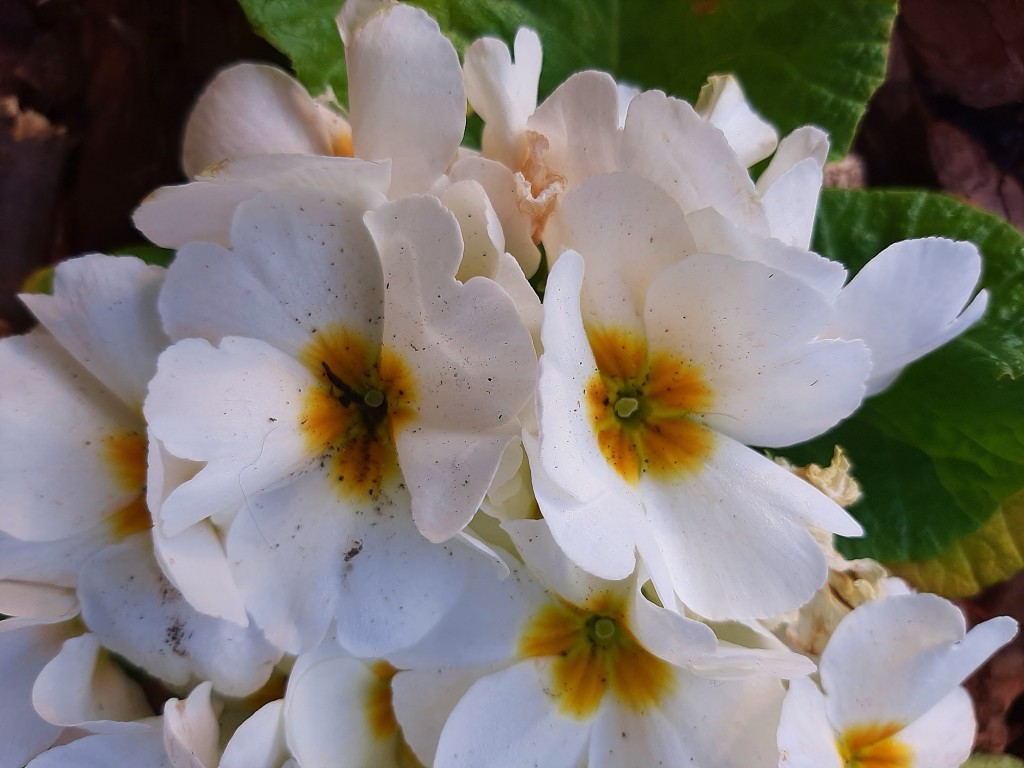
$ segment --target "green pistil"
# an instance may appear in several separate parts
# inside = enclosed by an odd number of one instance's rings
[[[368,389],[363,397],[364,403],[371,408],[378,408],[384,403],[385,399],[384,393],[376,389]]]
[[[640,407],[640,403],[638,399],[634,397],[621,397],[615,403],[613,407],[617,416],[622,419],[627,419],[634,415]]]
[[[600,646],[607,646],[613,643],[618,633],[618,624],[614,619],[604,616],[592,616],[587,622],[587,630],[589,638],[593,644]]]

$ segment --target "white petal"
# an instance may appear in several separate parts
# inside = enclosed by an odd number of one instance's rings
[[[771,155],[776,149],[778,138],[776,131],[754,111],[745,96],[735,75],[712,75],[702,88],[694,108],[701,117],[723,132],[730,146],[745,167],[749,167]]]
[[[722,132],[702,119],[689,104],[656,91],[649,91],[637,97],[631,102],[622,136],[622,168],[660,185],[686,213],[711,206],[738,225],[756,234],[768,234],[767,221],[745,167],[736,156]]]
[[[195,688],[184,701],[172,698],[165,703],[163,720],[165,748],[174,768],[216,768],[219,761],[219,725],[210,699],[211,687],[210,682],[204,682]]]
[[[527,276],[533,276],[540,263],[540,253],[532,238],[532,220],[519,208],[516,191],[516,184],[512,171],[500,163],[483,157],[472,156],[458,159],[451,169],[450,176],[453,181],[474,180],[483,187],[497,216],[504,234],[506,251],[514,256]]]
[[[0,614],[22,617],[51,618],[74,615],[79,610],[75,589],[80,566],[98,550],[118,540],[118,535],[108,525],[101,523],[88,531],[53,541],[24,541],[0,533]]]
[[[635,579],[629,602],[629,623],[630,629],[646,650],[676,666],[689,667],[700,658],[716,651],[718,645],[713,631],[706,624],[686,617],[679,612],[658,606],[646,598],[642,593],[640,579]]]
[[[536,350],[540,349],[540,337],[543,313],[540,298],[528,281],[519,262],[510,253],[502,253],[499,258],[498,265],[494,278],[495,282],[503,288],[515,304],[521,320],[530,332]]]
[[[148,265],[132,257],[113,257],[94,254],[62,262],[55,270],[53,295],[25,294],[21,299],[65,349],[130,408],[138,411],[144,398],[147,384],[155,372],[157,357],[169,341],[161,329],[156,307],[157,296],[165,275],[165,269]]]
[[[46,749],[57,740],[63,729],[44,720],[35,710],[32,704],[32,688],[39,673],[59,651],[63,642],[76,632],[71,623],[49,623],[5,619],[0,625],[0,677],[3,681],[3,694],[0,698],[0,765],[4,768],[20,768],[31,758]]]
[[[463,253],[456,277],[462,283],[475,276],[494,278],[500,256],[505,253],[504,238],[499,220],[482,187],[478,182],[467,180],[451,184],[440,195],[441,202],[456,216],[464,243]]]
[[[441,735],[434,768],[521,768],[525,765],[552,766],[576,766],[585,751],[591,723],[558,713],[555,701],[544,688],[546,662],[528,659],[508,669],[485,677],[472,686],[453,711]]]
[[[462,73],[457,54],[434,20],[420,9],[395,4],[370,17],[346,39],[346,58],[349,80],[349,99],[354,151],[357,157],[372,160],[392,159],[393,167],[391,197],[426,191],[454,159],[464,132],[466,104]]]
[[[284,717],[288,746],[303,768],[363,768],[369,766],[390,766],[395,764],[396,741],[397,731],[375,734],[372,707],[376,703],[373,699],[374,688],[385,683],[379,679],[366,662],[340,655],[321,660],[291,677],[285,699]]]
[[[210,680],[224,695],[243,696],[255,691],[267,681],[281,653],[270,646],[255,627],[244,628],[196,612],[163,576],[153,557],[148,534],[139,534],[100,552],[83,567],[79,589],[83,618],[104,646],[172,685],[183,685],[193,679]]]
[[[332,151],[330,136],[313,100],[301,84],[278,68],[262,64],[242,63],[221,71],[205,88],[193,108],[186,125],[183,143],[183,165],[186,175],[194,177],[213,164],[254,155],[288,154],[331,155]]]
[[[232,576],[222,542],[212,523],[206,520],[189,527],[174,537],[165,536],[158,526],[153,529],[154,550],[158,563],[167,577],[198,612],[227,620],[244,627],[248,625],[248,618],[243,600]]]
[[[339,33],[345,46],[350,45],[356,32],[364,26],[374,16],[393,7],[397,4],[396,0],[346,0],[336,18]]]
[[[662,351],[679,359],[693,361],[711,392],[712,404],[699,418],[710,427],[747,444],[774,446],[793,444],[820,434],[854,411],[861,402],[870,365],[869,353],[863,344],[814,340],[829,320],[829,307],[823,296],[795,278],[760,264],[701,253],[661,273],[648,294],[646,325],[650,352]]]
[[[724,254],[746,261],[755,261],[775,269],[781,269],[808,284],[830,300],[835,300],[846,281],[847,273],[843,265],[807,250],[784,244],[778,240],[759,236],[738,227],[712,208],[706,208],[687,215],[686,220],[696,242],[696,249],[706,253]]]
[[[643,511],[638,497],[619,486],[612,486],[591,499],[581,502],[548,476],[546,469],[538,458],[538,448],[533,440],[523,437],[529,454],[535,496],[553,537],[560,548],[570,560],[589,573],[606,580],[620,580],[632,574],[636,566],[637,525],[642,519]],[[572,465],[570,457],[566,465]]]
[[[704,765],[696,762],[693,753],[679,729],[679,725],[657,709],[635,712],[623,706],[607,706],[601,711],[595,721],[589,746],[587,768],[637,768],[637,766]]]
[[[639,488],[653,540],[660,546],[654,557],[663,556],[672,573],[675,591],[684,604],[700,615],[712,619],[743,619],[776,615],[800,606],[823,584],[827,573],[824,555],[805,528],[807,520],[817,518],[858,530],[857,524],[817,489],[790,475],[758,453],[723,436],[716,436],[713,452],[697,472],[669,481],[642,475]],[[642,539],[638,547],[645,562],[649,545]]]
[[[0,581],[0,614],[28,618],[44,618],[72,614],[78,611],[77,598],[73,589],[56,587],[51,585],[12,580],[8,581]]]
[[[388,662],[401,669],[445,668],[502,663],[515,656],[523,627],[552,598],[521,566],[512,567],[504,579],[495,573],[491,563],[483,558],[464,559],[463,590],[442,619],[431,631],[409,648],[388,655]]]
[[[425,765],[434,765],[437,747],[442,731],[452,711],[471,686],[483,676],[497,670],[494,666],[434,669],[418,669],[400,672],[393,680],[393,706],[404,736],[420,761]]]
[[[540,361],[537,392],[538,412],[541,433],[540,458],[546,472],[558,486],[581,501],[599,497],[613,482],[614,478],[601,452],[587,413],[587,406],[584,401],[586,384],[597,372],[597,365],[584,329],[580,307],[580,292],[584,277],[584,261],[578,253],[566,251],[552,269],[546,286],[542,335],[544,353]]]
[[[646,291],[660,272],[694,252],[694,241],[676,203],[662,190],[650,181],[628,174],[608,174],[589,179],[565,195],[561,206],[552,217],[545,231],[545,246],[552,259],[566,248],[580,253],[585,260],[586,271],[581,301],[583,316],[590,321],[620,330],[641,330],[641,319]]]
[[[521,164],[525,150],[524,137],[528,119],[537,107],[537,92],[542,60],[541,44],[536,32],[520,27],[515,40],[515,63],[504,41],[494,38],[481,38],[472,43],[466,50],[464,56],[464,73],[467,96],[470,104],[485,122],[482,145],[483,152],[489,157],[500,161],[513,170]]]
[[[346,199],[361,194],[369,201],[381,201],[390,184],[390,162],[369,162],[347,158],[334,158],[297,155],[256,155],[213,167],[189,184],[160,187],[143,201],[133,214],[134,225],[151,241],[166,248],[179,248],[190,242],[211,242],[227,247],[231,244],[231,221],[236,208],[245,201],[271,191],[287,189],[315,189],[326,197]]]
[[[216,349],[204,340],[188,339],[171,347],[161,356],[144,410],[152,432],[175,456],[208,463],[197,475],[172,491],[156,514],[167,536],[177,535],[193,524],[220,511],[240,508],[248,496],[273,485],[313,461],[299,428],[303,390],[315,385],[313,374],[297,361],[262,341],[228,337]]]
[[[417,390],[413,404],[415,416],[395,434],[400,464],[413,501],[413,515],[422,533],[434,542],[447,539],[463,528],[477,511],[492,480],[504,448],[520,430],[516,416],[529,399],[535,379],[536,359],[532,341],[508,295],[493,281],[479,277],[460,284],[454,277],[462,250],[460,233],[453,216],[433,198],[422,197],[393,202],[367,215],[366,220],[381,255],[387,288],[384,341],[412,372]]]
[[[840,294],[836,304],[836,313],[827,335],[842,338],[860,338],[871,348],[873,367],[868,385],[869,395],[884,389],[906,365],[956,337],[981,317],[987,305],[988,292],[982,291],[968,304],[981,273],[981,258],[974,244],[938,238],[925,238],[900,242],[886,248],[866,265]]]
[[[111,454],[124,437],[141,435],[142,421],[73,360],[48,333],[35,331],[25,336],[7,338],[0,341],[0,368],[4,373],[4,386],[0,392],[0,492],[5,500],[0,517],[0,530],[24,540],[55,540],[85,534],[135,499],[142,489],[117,473],[120,468]]]
[[[812,126],[804,126],[795,130],[782,139],[770,163],[757,180],[757,191],[763,194],[779,179],[791,169],[803,161],[809,159],[813,160],[819,167],[823,167],[827,158],[829,147],[828,137],[825,132]]]
[[[149,717],[153,714],[140,687],[102,649],[95,635],[87,633],[67,640],[59,652],[42,670],[36,680],[32,692],[32,704],[44,719],[57,725],[74,726],[86,725],[92,731],[132,730],[143,727],[128,721]]]
[[[344,553],[362,545],[361,539],[352,532],[352,511],[339,503],[337,490],[318,472],[312,472],[289,483],[276,491],[254,494],[232,523],[226,543],[226,549],[236,583],[255,621],[274,645],[289,653],[296,654],[312,649],[321,641],[338,610]]]
[[[364,514],[360,519],[363,547],[360,554],[348,560],[343,573],[343,602],[339,614],[338,639],[340,644],[354,654],[364,657],[383,656],[407,647],[425,637],[442,622],[450,620],[451,612],[470,588],[470,581],[497,577],[492,559],[458,536],[445,544],[433,544],[424,539],[412,522],[406,502],[382,511],[380,518],[374,513]],[[489,647],[480,647],[480,652],[489,652]]]
[[[629,106],[633,99],[637,97],[642,91],[639,87],[618,81],[616,82],[618,113],[618,126],[620,130],[624,128]]]
[[[86,766],[130,766],[134,768],[176,768],[167,757],[159,724],[149,723],[146,732],[134,733],[103,734],[84,737],[66,745],[53,748],[29,763],[30,768],[82,768]]]
[[[307,190],[285,190],[246,202],[237,209],[232,225],[232,252],[214,245],[195,242],[180,250],[170,271],[158,305],[166,327],[173,339],[202,338],[215,342],[228,335],[262,339],[297,358],[315,334],[340,326],[363,337],[373,346],[379,338],[383,287],[380,266],[373,243],[362,222],[369,200],[331,199]]]
[[[839,624],[823,653],[820,666],[822,685],[828,697],[828,715],[838,730],[870,722],[911,722],[936,704],[1016,634],[1016,622],[1006,616],[993,619],[977,626],[965,635],[965,619],[956,606],[934,595],[921,594],[890,598],[862,605]]]
[[[798,163],[777,179],[760,197],[768,219],[771,236],[786,244],[805,249],[810,247],[818,199],[823,181],[823,168],[815,159],[809,158]]]
[[[825,711],[826,700],[815,683],[808,679],[793,679],[789,685],[789,689],[783,704],[778,734],[779,768],[843,768],[843,761],[838,752],[836,738]]]
[[[693,765],[720,768],[775,768],[778,758],[775,738],[784,692],[780,681],[767,676],[740,681],[703,680],[687,675],[681,675],[679,683],[660,708],[677,730],[679,737],[693,756]]]
[[[791,650],[778,638],[766,630],[759,621],[743,622],[709,622],[719,642],[715,652],[697,661],[692,668],[694,674],[706,679],[745,679],[753,676],[766,675],[788,680],[814,674],[817,668],[813,661],[807,657]]]
[[[596,595],[610,591],[623,592],[628,586],[597,578],[577,566],[565,556],[552,535],[548,523],[543,520],[519,520],[504,524],[503,528],[508,533],[525,563],[545,587],[572,604],[584,605]]]
[[[264,705],[238,727],[226,745],[218,768],[279,768],[289,755],[285,741],[283,712],[284,700],[277,700]]]
[[[941,700],[937,704],[899,733],[895,738],[910,749],[913,755],[914,765],[931,768],[959,768],[970,756],[975,738],[976,724],[971,698],[965,689],[958,687]]]
[[[528,129],[545,137],[549,146],[542,160],[547,167],[565,179],[567,189],[576,186],[589,177],[618,169],[619,144],[617,91],[614,80],[607,74],[594,71],[586,71],[569,76],[537,109],[528,121]]]

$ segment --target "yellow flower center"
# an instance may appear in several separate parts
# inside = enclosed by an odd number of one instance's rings
[[[675,679],[671,666],[639,645],[627,626],[624,606],[611,595],[599,595],[582,608],[566,603],[550,603],[530,620],[520,639],[519,652],[525,658],[551,658],[549,691],[557,698],[560,711],[581,720],[592,716],[608,692],[634,711],[641,712],[661,701],[672,689]]]
[[[392,681],[398,670],[385,661],[379,661],[370,666],[373,677],[366,695],[367,716],[371,734],[378,740],[396,739],[395,764],[401,768],[424,768],[400,732],[393,706]]]
[[[101,455],[107,464],[115,484],[123,490],[132,495],[128,503],[109,513],[106,519],[107,528],[115,539],[122,540],[136,533],[150,530],[152,524],[145,498],[148,442],[146,436],[137,432],[121,432],[112,434],[105,438],[100,448]]]
[[[714,448],[713,433],[693,418],[697,414],[709,411],[713,401],[712,392],[698,366],[667,353],[648,354],[646,342],[639,334],[614,329],[588,328],[587,334],[598,368],[584,388],[589,415],[602,452],[606,459],[627,482],[635,484],[643,472],[665,477],[674,477],[699,470]]]
[[[848,729],[839,737],[838,744],[839,751],[844,763],[844,768],[911,768],[913,753],[909,747],[895,738],[896,734],[903,729],[904,725],[897,723],[873,723]]]
[[[321,463],[344,495],[376,498],[386,481],[397,473],[398,466],[394,438],[395,431],[414,415],[415,388],[411,373],[400,357],[389,349],[376,347],[360,336],[341,327],[318,333],[302,352],[301,359],[321,380],[321,385],[306,392],[301,421],[301,427],[309,452],[321,456]]]

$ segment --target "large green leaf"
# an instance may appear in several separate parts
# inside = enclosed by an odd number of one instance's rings
[[[1024,235],[1001,219],[942,196],[919,192],[832,190],[823,194],[814,247],[856,270],[887,245],[902,239],[934,235],[974,240],[986,258],[982,283],[992,294],[986,317],[960,338],[909,367],[889,390],[867,401],[854,417],[815,441],[783,451],[794,461],[826,463],[836,442],[846,448],[866,495],[851,511],[867,528],[866,538],[841,542],[843,553],[894,562],[918,561],[938,555],[991,519],[1003,501],[1024,487],[1024,308]]]
[[[783,132],[810,122],[831,132],[834,156],[845,154],[870,95],[883,78],[888,38],[895,13],[895,0],[859,0],[855,3],[838,3],[830,0],[571,0],[411,0],[429,11],[461,52],[468,43],[482,35],[496,35],[510,42],[521,25],[536,29],[543,40],[545,61],[541,82],[542,96],[575,71],[590,68],[605,69],[628,81],[693,100],[709,73],[736,72],[755,106]],[[346,93],[343,51],[333,21],[341,0],[240,0],[257,31],[290,57],[301,80],[316,94],[329,84],[343,101]]]
[[[753,105],[783,133],[805,124],[820,125],[830,133],[834,158],[846,154],[869,97],[883,80],[888,40],[896,10],[895,0],[859,0],[850,3],[827,0],[646,0],[623,3],[619,57],[615,70],[622,78],[692,100],[709,73],[736,73]]]

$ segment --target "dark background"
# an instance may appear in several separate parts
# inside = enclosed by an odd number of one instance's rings
[[[183,180],[178,161],[181,133],[190,103],[214,71],[238,59],[284,60],[252,32],[234,0],[0,0],[0,336],[28,328],[29,319],[13,295],[30,272],[70,255],[128,247],[143,242],[131,225],[129,212],[154,187]],[[909,186],[946,190],[1024,226],[1024,0],[903,0],[895,31],[887,80],[875,96],[854,143],[868,186]],[[1019,638],[971,681],[979,718],[979,749],[1024,755],[1024,642]],[[962,604],[971,621],[1008,613],[1024,623],[1024,578],[1019,577]]]

